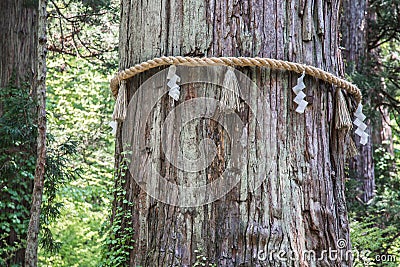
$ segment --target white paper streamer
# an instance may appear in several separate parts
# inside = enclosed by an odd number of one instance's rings
[[[229,67],[228,67],[224,77],[223,86],[221,94],[221,98],[220,98],[222,110],[227,114],[232,113],[234,113],[237,108],[239,108],[240,102],[239,91],[240,93],[240,86],[233,68]]]
[[[115,121],[111,121],[110,120],[109,125],[112,129],[111,133],[115,136],[116,134],[117,126],[117,122]]]
[[[171,65],[168,72],[167,77],[168,81],[167,85],[170,89],[169,90],[169,96],[173,98],[176,101],[178,101],[180,96],[180,88],[177,82],[180,82],[180,77],[176,75],[176,67],[175,65]]]
[[[367,126],[364,122],[364,121],[366,117],[363,113],[362,111],[363,107],[361,103],[360,103],[357,108],[355,115],[356,118],[353,123],[357,126],[357,128],[355,132],[361,138],[360,141],[361,144],[364,145],[368,142],[368,138],[369,136],[365,131],[367,127]]]
[[[306,96],[302,90],[306,87],[303,81],[303,80],[305,76],[305,72],[303,72],[302,76],[299,77],[297,81],[298,81],[296,86],[292,88],[293,91],[296,95],[295,99],[294,97],[294,102],[298,104],[298,107],[296,108],[296,112],[300,113],[304,113],[305,109],[308,104],[308,102],[303,99],[306,97]]]

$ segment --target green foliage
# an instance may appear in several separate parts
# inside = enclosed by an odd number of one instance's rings
[[[49,134],[48,138],[47,153],[45,175],[45,183],[42,203],[40,240],[43,247],[49,251],[55,252],[59,250],[61,243],[54,240],[52,232],[48,225],[60,217],[61,209],[64,205],[62,202],[56,200],[57,195],[63,187],[65,187],[69,182],[78,178],[80,174],[80,170],[72,165],[71,162],[76,156],[76,143],[70,140],[66,140],[63,144],[57,144],[53,137]]]
[[[113,7],[112,6],[111,3],[113,1],[109,0],[79,0],[75,2],[81,2],[84,7],[89,8],[91,9],[92,13],[101,11],[102,10]]]
[[[0,178],[1,185],[0,208],[1,234],[0,265],[2,266],[20,249],[24,247],[29,216],[29,209],[31,202],[31,193],[36,161],[36,140],[37,132],[35,124],[35,114],[36,106],[34,101],[29,94],[29,88],[26,84],[22,87],[11,85],[0,90],[0,96],[3,113],[0,119],[0,135],[4,138],[0,139]],[[60,245],[52,239],[52,234],[48,226],[50,221],[56,219],[63,204],[54,201],[56,194],[60,188],[73,179],[80,173],[70,163],[72,156],[76,153],[75,144],[68,140],[58,145],[56,140],[49,135],[47,149],[44,196],[41,215],[41,245],[50,250],[56,250]]]
[[[0,222],[1,233],[0,266],[5,265],[7,260],[13,256],[16,251],[24,247],[29,217],[29,209],[31,201],[31,193],[36,161],[36,140],[37,132],[35,124],[35,110],[36,106],[30,95],[28,86],[18,87],[11,85],[0,90],[1,105],[3,109],[3,114],[0,119],[0,135],[4,138],[0,139],[0,180],[1,184],[0,209]],[[78,174],[77,169],[70,165],[69,161],[75,153],[75,145],[68,141],[56,146],[56,140],[50,136],[47,146],[44,197],[41,215],[41,244],[51,250],[57,249],[58,244],[52,240],[52,234],[47,226],[50,220],[54,220],[58,216],[62,204],[54,201],[57,191],[64,185]],[[18,238],[12,238],[15,234]]]
[[[50,0],[48,6],[48,71],[47,78],[48,96],[47,100],[48,120],[48,128],[54,140],[52,161],[48,163],[48,168],[53,170],[54,175],[47,179],[43,208],[47,213],[42,217],[43,227],[40,236],[42,245],[39,252],[39,266],[98,266],[100,263],[103,239],[99,227],[109,220],[106,215],[110,209],[110,199],[109,188],[112,188],[114,140],[108,125],[110,119],[114,101],[108,88],[108,80],[117,67],[116,54],[118,39],[119,0],[102,0],[98,1],[86,0]],[[69,149],[75,153],[66,160],[62,155]]]
[[[396,42],[389,42],[382,45],[382,59],[383,71],[380,73],[381,77],[385,83],[385,87],[381,90],[384,97],[380,104],[383,106],[388,108],[391,116],[391,122],[392,128],[397,137],[398,137],[400,133],[399,129],[400,121],[400,40]],[[398,34],[400,38],[400,18],[399,23]]]
[[[106,230],[103,251],[103,261],[101,266],[113,267],[124,266],[129,266],[130,252],[133,248],[134,244],[134,230],[133,226],[132,213],[131,211],[134,204],[127,199],[127,192],[124,188],[125,180],[125,174],[129,171],[127,167],[128,163],[127,158],[124,157],[123,161],[121,162],[121,166],[116,173],[115,178],[115,187],[113,191],[117,203],[114,216],[111,224],[107,223],[104,225]]]
[[[36,149],[35,102],[29,94],[29,85],[23,83],[21,87],[17,87],[12,80],[8,87],[0,88],[0,105],[3,113],[0,119],[0,190],[1,188],[0,200],[0,266],[4,266],[15,254],[19,250],[24,247],[29,216],[29,209],[31,198],[31,187],[36,160]]]
[[[362,221],[353,221],[351,224],[351,230],[352,250],[355,257],[354,262],[354,267],[371,266],[378,266],[397,267],[400,262],[400,257],[398,244],[393,246],[393,240],[399,238],[396,235],[396,226],[391,226],[382,229],[376,226],[374,222]]]
[[[393,14],[399,14],[398,1],[375,0],[370,2],[371,8],[376,14],[375,20],[370,21],[369,49],[379,47],[379,53],[369,58],[370,60],[364,62],[360,71],[351,73],[351,80],[362,88],[366,104],[365,108],[367,117],[371,122],[371,127],[382,125],[382,117],[381,112],[383,108],[388,110],[390,117],[387,122],[391,125],[394,136],[395,154],[393,155],[387,152],[388,144],[387,140],[382,144],[374,144],[374,165],[376,190],[374,199],[365,204],[356,197],[360,192],[358,188],[360,182],[350,178],[346,184],[346,195],[351,223],[351,238],[354,249],[369,251],[366,261],[357,259],[355,266],[399,266],[400,262],[400,175],[398,172],[400,155],[397,147],[399,143],[400,103],[400,86],[398,82],[400,78],[399,31],[397,19]],[[357,175],[349,172],[349,178]]]
[[[35,152],[36,128],[34,124],[36,117],[33,111],[35,108],[35,103],[29,93],[30,89],[28,84],[24,84],[20,87],[16,86],[12,80],[11,83],[7,88],[1,88],[0,95],[1,99],[2,111],[3,113],[0,119],[0,133],[2,137],[1,141],[2,149],[4,149],[4,153],[10,152],[6,150],[12,148],[20,150],[22,152]]]
[[[351,221],[351,238],[353,246],[353,250],[362,251],[368,251],[367,255],[367,259],[356,258],[355,266],[386,266],[390,267],[399,266],[400,262],[400,180],[400,176],[396,171],[396,165],[395,158],[385,151],[384,147],[379,147],[374,153],[375,167],[376,197],[370,202],[366,204],[358,201],[351,197],[358,193],[354,189],[358,184],[353,180],[349,180],[346,185],[347,189],[346,193]]]
[[[395,41],[400,42],[400,0],[369,0],[369,11],[371,15],[368,21],[368,25],[370,33],[368,45],[370,50],[371,49],[378,47],[387,42],[391,41]]]
[[[108,88],[108,76],[104,74],[104,69],[82,59],[66,56],[53,55],[48,58],[48,76],[47,80],[48,90],[47,106],[48,110],[48,128],[56,144],[52,150],[54,162],[48,166],[55,175],[47,179],[45,198],[43,209],[52,211],[48,216],[41,218],[47,227],[42,230],[40,235],[42,244],[39,253],[39,266],[96,266],[100,265],[103,237],[100,233],[100,226],[105,223],[110,205],[110,196],[107,189],[112,188],[113,158],[114,143],[108,123],[111,116],[113,103],[111,94]],[[74,156],[70,157],[66,160],[62,156],[68,152],[74,152]],[[60,165],[68,172],[58,172]]]
[[[55,252],[44,249],[40,249],[40,266],[57,266],[79,267],[77,266],[93,267],[98,266],[101,249],[102,240],[98,233],[99,227],[104,218],[104,212],[99,211],[95,213],[93,206],[89,203],[76,201],[69,196],[69,193],[65,190],[57,196],[57,201],[62,202],[63,206],[60,216],[56,221],[51,221],[50,228],[54,236],[60,244],[59,249]]]
[[[119,0],[71,0],[67,1],[61,0],[50,0],[48,7],[48,12],[49,16],[48,23],[48,31],[49,51],[86,59],[97,64],[101,64],[104,67],[102,71],[114,68],[117,64],[117,60],[118,34],[119,8]]]

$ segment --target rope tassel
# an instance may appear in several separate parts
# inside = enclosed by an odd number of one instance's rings
[[[341,89],[338,89],[336,95],[336,106],[335,123],[335,127],[336,129],[340,129],[345,128],[350,129],[352,128],[352,124],[351,117],[349,111],[347,107],[347,104]]]
[[[240,104],[239,93],[240,90],[239,83],[236,76],[234,72],[234,68],[228,67],[228,69],[225,75],[223,83],[223,88],[221,94],[221,103],[222,109],[226,114],[233,113],[238,108]]]
[[[354,141],[352,137],[349,137],[349,141],[347,149],[347,156],[351,158],[355,157],[355,156],[359,155],[359,153]]]
[[[122,79],[121,84],[118,93],[118,94],[114,108],[114,111],[112,117],[113,121],[122,122],[125,120],[126,116],[127,103],[126,88],[126,81]]]

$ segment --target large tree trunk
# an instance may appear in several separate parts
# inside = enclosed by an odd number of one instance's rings
[[[32,97],[36,95],[34,84],[36,73],[37,49],[37,5],[36,1],[28,0],[1,0],[0,6],[0,88],[10,87],[10,83],[21,88],[21,90],[29,90]],[[0,210],[2,214],[8,213],[16,215],[21,224],[26,222],[29,218],[29,209],[30,203],[24,200],[24,196],[30,196],[32,191],[31,180],[26,175],[24,179],[13,183],[17,188],[10,184],[5,185],[1,184],[1,189],[0,202],[9,202],[14,201],[14,209],[7,207]],[[7,222],[1,221],[5,224],[9,222],[11,230],[9,235],[0,228],[0,235],[6,234],[6,238],[1,240],[1,246],[18,246],[18,242],[23,245],[19,248],[11,258],[4,254],[0,255],[1,259],[7,259],[7,265],[14,266],[22,266],[23,264],[25,251],[23,247],[25,238],[26,227],[22,235],[17,234],[20,225],[16,225],[11,219]],[[11,199],[8,193],[3,192],[4,186],[17,192],[23,192],[18,199]],[[33,145],[29,148],[23,148],[27,150],[25,151],[12,152],[35,156],[36,146]],[[3,116],[2,108],[0,105],[0,116]],[[15,174],[15,177],[24,177],[19,174]],[[16,147],[16,151],[20,149],[20,147]],[[32,109],[32,113],[37,112]],[[3,240],[7,243],[3,244]]]
[[[348,242],[349,233],[344,193],[344,146],[346,133],[334,129],[334,88],[311,77],[305,78],[307,99],[311,103],[304,114],[295,113],[292,88],[298,76],[288,72],[281,72],[258,68],[240,68],[243,72],[255,82],[264,95],[262,99],[256,100],[264,106],[258,112],[262,119],[261,127],[264,131],[262,137],[255,129],[254,120],[246,108],[241,107],[239,113],[246,126],[247,137],[244,141],[248,149],[238,185],[226,195],[213,203],[195,208],[185,208],[164,204],[151,198],[135,181],[130,173],[119,172],[116,185],[126,189],[126,202],[117,196],[114,202],[113,219],[114,226],[121,224],[120,234],[132,224],[134,229],[134,243],[126,263],[130,266],[188,266],[194,264],[199,253],[203,254],[206,262],[224,266],[350,266],[350,260],[340,257],[336,260],[322,255],[323,260],[315,259],[329,249],[336,250],[338,241]],[[122,0],[122,16],[120,34],[120,68],[124,69],[140,62],[162,55],[247,56],[269,57],[314,65],[337,75],[338,69],[338,21],[339,1],[282,0],[246,1],[154,1]],[[150,117],[138,119],[147,121],[149,141],[148,156],[159,160],[159,173],[172,175],[175,171],[161,152],[161,127],[164,119],[171,110],[171,100],[166,96],[155,107]],[[177,146],[189,151],[194,140],[201,140],[205,137],[212,138],[218,147],[224,147],[223,133],[213,122],[207,120],[199,126],[196,121],[181,129],[183,138],[177,139]],[[218,160],[211,165],[209,174],[194,174],[199,181],[212,181],[218,177],[218,168],[228,159],[226,153],[219,151]],[[254,192],[250,190],[248,182],[266,165],[270,166],[269,174],[259,189]],[[205,95],[199,87],[189,85],[182,86],[181,101]],[[155,73],[150,71],[137,76],[127,83],[131,97],[142,82]],[[122,134],[121,123],[117,132],[116,163],[117,169],[121,170]],[[131,219],[120,219],[120,209],[133,215]],[[307,250],[316,252],[316,257],[301,257]],[[284,263],[278,256],[285,257],[280,251],[287,252],[289,256]],[[181,183],[183,175],[177,171],[176,180]],[[206,88],[210,92],[218,88],[210,86]],[[267,153],[269,157],[259,157]]]

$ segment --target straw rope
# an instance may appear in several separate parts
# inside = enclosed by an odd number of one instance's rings
[[[361,103],[362,97],[361,92],[357,86],[349,82],[323,70],[315,67],[303,64],[274,59],[257,57],[253,58],[245,57],[212,57],[208,58],[174,56],[155,58],[121,71],[110,80],[110,87],[114,96],[118,94],[119,85],[120,81],[129,79],[139,73],[141,73],[150,69],[162,66],[171,65],[202,66],[218,66],[222,65],[231,66],[248,66],[267,67],[273,70],[283,70],[292,71],[300,74],[304,72],[309,75],[334,85],[339,88],[343,89],[353,96],[358,103]]]

